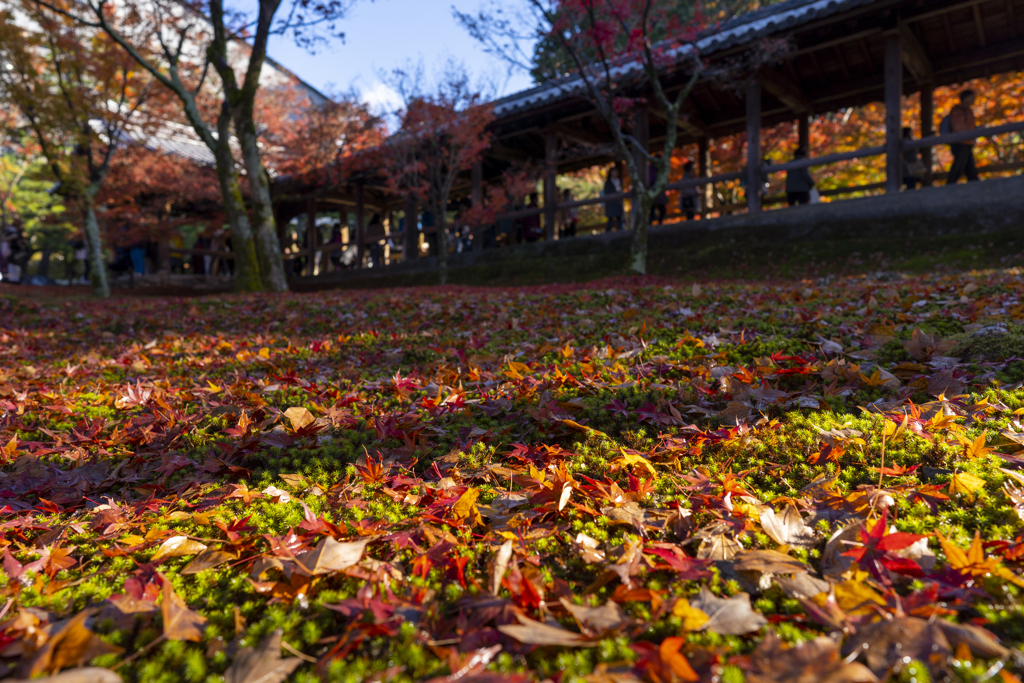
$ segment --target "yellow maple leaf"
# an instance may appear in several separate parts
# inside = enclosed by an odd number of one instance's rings
[[[656,476],[656,472],[651,462],[642,456],[635,454],[628,453],[625,449],[620,448],[620,452],[622,453],[622,458],[614,462],[623,466],[639,466],[648,471],[652,476]]]
[[[702,627],[709,620],[709,616],[701,610],[690,605],[685,598],[681,598],[675,604],[672,609],[673,615],[682,619],[681,629],[688,632],[696,631]]]
[[[994,449],[985,446],[987,433],[983,431],[973,442],[962,436],[958,436],[959,440],[964,447],[964,457],[969,460],[981,457],[990,454]]]
[[[951,539],[937,534],[937,538],[950,566],[959,573],[977,577],[992,575],[998,576],[1019,586],[1024,587],[1024,581],[1007,568],[1003,566],[998,558],[992,557],[986,558],[981,538],[980,532],[976,531],[972,544],[966,552],[954,543]]]
[[[479,490],[471,487],[464,492],[452,507],[451,512],[451,516],[457,520],[467,520],[472,524],[482,524],[483,520],[477,508],[476,502],[479,496]]]
[[[18,441],[16,436],[13,436],[0,450],[5,457],[10,458],[14,458],[17,452],[17,447]]]
[[[984,480],[970,473],[960,472],[953,475],[950,481],[949,492],[954,495],[959,494],[963,495],[968,502],[973,502],[976,498],[976,492],[984,488],[985,484]]]

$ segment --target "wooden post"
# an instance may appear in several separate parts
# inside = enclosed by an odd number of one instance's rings
[[[920,92],[920,113],[921,121],[920,125],[922,138],[934,135],[934,114],[933,83],[922,84]],[[932,182],[933,156],[931,147],[925,147],[920,150],[926,172],[922,180],[922,186],[929,186]]]
[[[698,173],[700,177],[707,178],[711,176],[711,167],[710,142],[707,137],[701,137],[698,142]],[[702,195],[702,214],[706,216],[710,212],[713,195],[713,187],[710,183],[702,187],[700,191]]]
[[[160,239],[157,244],[157,269],[158,273],[165,275],[170,273],[170,247],[168,239]]]
[[[808,159],[811,155],[810,151],[809,132],[809,116],[805,113],[801,113],[798,119],[798,147],[804,150]]]
[[[418,258],[418,252],[419,248],[418,241],[418,204],[415,196],[409,193],[405,198],[405,214],[404,221],[405,229],[403,251],[403,261],[411,261]]]
[[[747,146],[747,203],[749,212],[761,212],[761,172],[760,168],[762,163],[761,142],[761,89],[760,84],[755,77],[748,82],[746,90]]]
[[[362,183],[358,183],[355,188],[356,201],[355,214],[356,224],[355,228],[357,248],[357,268],[363,268],[365,264],[365,249],[366,245],[365,222],[364,191],[364,187]]]
[[[556,181],[557,169],[557,135],[553,129],[548,129],[544,134],[545,144],[544,200],[544,210],[543,215],[544,219],[545,239],[552,242],[555,238],[556,207],[558,203],[558,193]]]
[[[472,208],[481,207],[483,200],[482,194],[483,190],[482,186],[483,176],[482,161],[476,161],[471,168],[471,196]],[[479,251],[483,249],[483,232],[486,226],[482,225],[472,225],[471,229],[473,237],[473,243],[472,247],[473,251]]]
[[[314,275],[315,248],[316,218],[317,209],[315,200],[308,200],[306,210],[307,225],[306,234],[307,259],[306,270],[306,275],[310,276]]]
[[[886,193],[899,192],[902,183],[901,111],[902,89],[902,59],[899,33],[895,32],[885,37],[884,88],[886,112]]]

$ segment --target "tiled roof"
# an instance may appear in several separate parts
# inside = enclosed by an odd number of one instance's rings
[[[716,30],[698,39],[696,45],[699,52],[705,55],[756,39],[790,29],[818,18],[826,16],[854,7],[872,3],[878,0],[787,0],[781,3],[741,15],[725,23]],[[584,81],[579,76],[570,76],[565,78],[553,80],[536,87],[507,96],[496,101],[494,111],[498,118],[530,109],[579,93],[585,89]],[[612,68],[613,78],[641,69],[641,64],[635,60]],[[693,49],[689,44],[674,49],[675,55],[682,55]]]

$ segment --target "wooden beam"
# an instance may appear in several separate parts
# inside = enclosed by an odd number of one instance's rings
[[[803,114],[797,118],[798,128],[798,147],[805,152],[805,156],[810,157],[811,155],[809,136],[809,117],[805,114]]]
[[[774,69],[769,67],[761,69],[759,76],[763,88],[778,99],[795,112],[809,114],[813,112],[813,107],[810,101],[804,94],[798,85],[785,77]]]
[[[594,145],[601,145],[610,144],[612,141],[610,137],[602,136],[595,131],[560,123],[553,126],[552,127],[556,134],[566,139],[583,144]]]
[[[761,211],[761,179],[760,168],[762,163],[761,144],[761,87],[758,79],[751,79],[748,83],[746,89],[747,155],[747,200],[748,210],[752,213]]]
[[[886,193],[899,192],[902,182],[901,108],[902,102],[902,75],[901,40],[898,31],[885,37],[885,46],[884,85],[886,112]]]
[[[973,7],[974,22],[977,34],[981,47],[986,47],[986,42],[982,20],[979,5],[975,4]]]
[[[932,83],[934,79],[934,74],[930,59],[914,33],[906,22],[899,22],[898,28],[901,44],[902,58],[908,69],[915,78],[919,84]]]

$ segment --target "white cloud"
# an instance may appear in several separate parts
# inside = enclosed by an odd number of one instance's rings
[[[403,103],[400,94],[384,82],[378,80],[368,89],[362,90],[362,99],[370,106],[371,110],[380,115],[384,115],[389,114],[400,108]]]

